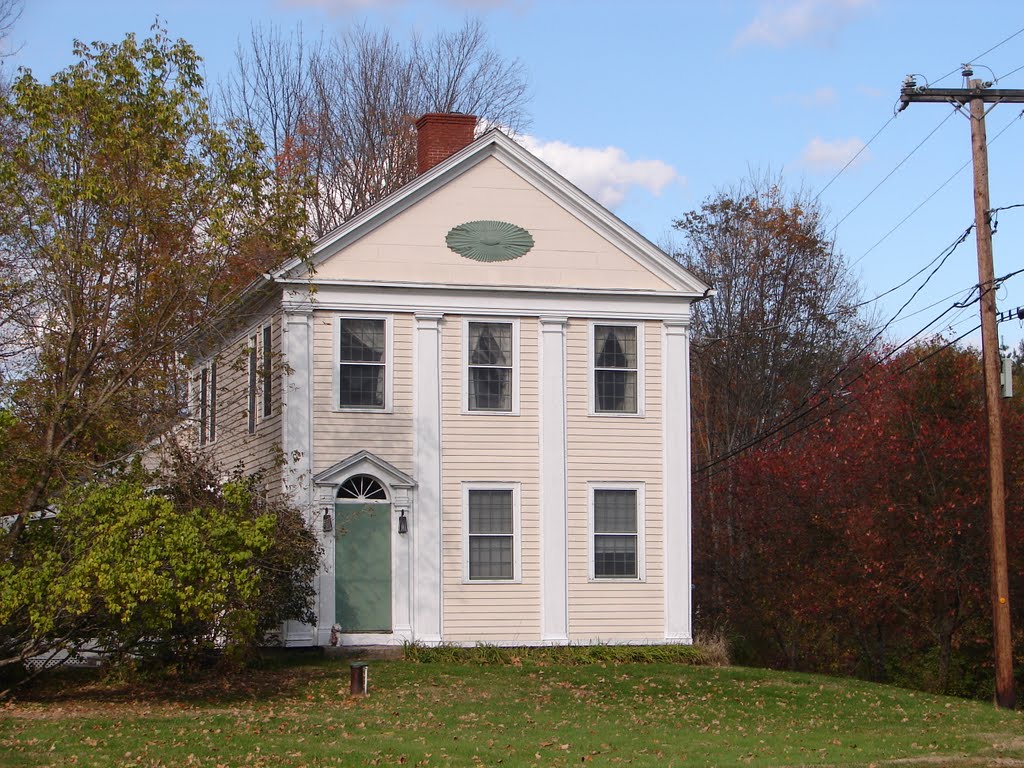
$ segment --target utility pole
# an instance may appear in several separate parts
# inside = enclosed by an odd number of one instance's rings
[[[969,104],[974,175],[975,228],[976,234],[982,332],[982,351],[989,445],[990,553],[996,683],[996,703],[1001,708],[1014,709],[1016,701],[1014,688],[1005,524],[1005,502],[1006,494],[1000,397],[999,357],[989,194],[985,104],[1011,103],[1024,103],[1024,90],[991,89],[992,83],[974,79],[971,65],[964,65],[962,74],[969,87],[961,89],[940,89],[917,85],[912,76],[908,76],[901,91],[901,111],[914,102],[949,103],[959,110]]]

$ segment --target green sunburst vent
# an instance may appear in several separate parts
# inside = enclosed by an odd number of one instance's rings
[[[509,223],[497,221],[472,221],[453,227],[446,236],[446,244],[454,252],[466,258],[483,262],[495,262],[516,259],[527,253],[534,246],[534,241],[529,232],[521,227]]]

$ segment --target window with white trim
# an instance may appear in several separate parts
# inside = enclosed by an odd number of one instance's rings
[[[214,360],[209,367],[209,382],[208,405],[207,432],[208,442],[214,442],[216,438],[217,400],[217,364]]]
[[[272,415],[273,392],[272,387],[273,379],[272,342],[272,330],[269,324],[262,328],[262,350],[261,372],[262,384],[262,414],[264,418]]]
[[[643,490],[641,485],[612,485],[608,486],[591,486],[590,500],[591,542],[591,577],[597,580],[640,580],[644,579],[643,512]]]
[[[638,397],[640,360],[638,340],[638,325],[594,324],[592,328],[593,349],[592,353],[593,411],[599,414],[608,413],[639,414],[639,401]]]
[[[338,318],[338,407],[343,408],[381,410],[386,409],[387,349],[387,324],[384,318]]]
[[[519,581],[520,545],[518,484],[479,483],[464,485],[465,581]]]
[[[251,335],[248,342],[248,396],[247,401],[248,431],[251,435],[256,432],[257,416],[257,394],[258,372],[258,336]]]
[[[465,327],[466,363],[465,389],[466,393],[466,410],[477,412],[512,413],[516,411],[517,361],[517,327],[512,321],[468,320]]]
[[[194,382],[196,394],[199,428],[199,442],[201,446],[213,441],[216,435],[216,363],[214,362],[207,366],[201,368]]]
[[[201,446],[214,441],[216,437],[217,377],[217,367],[215,361],[201,369],[196,381],[198,405],[199,427],[199,442]]]

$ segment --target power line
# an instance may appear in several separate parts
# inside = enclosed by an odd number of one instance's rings
[[[1024,26],[987,50],[965,61],[971,62],[975,61],[997,49],[1017,36],[1024,32]],[[942,81],[954,74],[961,71],[962,67],[958,66],[929,85],[929,87]]]
[[[951,249],[948,254],[944,251],[915,273],[899,284],[876,296],[870,299],[855,305],[850,308],[858,308],[874,302],[896,291],[909,283],[941,258],[947,257],[952,251]],[[974,225],[972,223],[965,231],[954,245],[946,247],[954,249],[968,236],[973,229]]]
[[[968,288],[962,289],[944,297],[931,304],[914,311],[902,317],[899,321],[905,321],[939,305],[957,296],[962,294],[966,291],[969,293],[960,300],[961,303],[968,301],[977,289],[976,284]]]
[[[805,398],[782,422],[756,436],[740,446],[696,469],[697,474],[724,462],[760,443],[811,413],[827,401],[821,400],[814,404],[810,403],[811,398],[822,393],[827,386],[852,366],[855,361],[860,359],[868,347],[864,347],[841,367],[839,371],[827,382]],[[850,380],[847,385],[854,383],[929,328],[949,312],[958,307],[953,304],[928,323],[917,333],[884,355],[873,365]],[[973,303],[980,299],[975,299]]]
[[[850,400],[835,401],[829,400],[822,400],[819,404],[830,403],[837,403],[837,407],[803,424],[799,427],[779,438],[776,444],[780,444],[826,419],[852,404]],[[953,338],[924,357],[920,358],[910,365],[896,372],[895,376],[899,376],[920,365],[954,344],[959,342],[980,328],[980,323],[971,329]],[[714,472],[695,477],[695,482],[706,481],[728,470],[728,466],[721,468]],[[880,384],[866,389],[859,394],[861,398],[874,391]]]
[[[857,259],[849,265],[849,269],[854,267],[891,235],[946,186],[972,162],[969,160],[962,165],[949,177],[882,237]],[[859,308],[873,303],[893,293],[906,285],[922,273],[944,255],[943,251],[922,268],[897,285],[869,299],[847,306],[840,307],[836,309],[821,313],[820,317],[825,318],[840,314],[845,314]],[[697,344],[705,346],[713,342],[726,341],[778,329],[784,325],[780,323],[746,330],[718,337],[708,337],[700,340]],[[990,146],[1012,125],[1019,119],[1024,116],[1024,109],[987,142]],[[1003,210],[1024,207],[1023,203],[1014,205],[991,209],[989,213],[996,213]],[[816,198],[820,196],[827,188],[849,164],[848,162],[829,182],[818,194]],[[892,122],[891,118],[886,124],[882,126],[865,146],[865,148]],[[913,316],[935,305],[946,299],[940,299],[939,301],[908,316]],[[973,229],[972,224],[961,237],[965,237]],[[940,122],[935,130],[942,126]],[[957,295],[952,293],[948,298]],[[927,136],[922,142],[927,141]]]
[[[986,213],[988,215],[991,226],[991,232],[994,236],[998,229],[998,218],[997,214],[1001,211],[1010,210],[1024,207],[1024,204],[1015,204],[1006,206],[989,209]]]
[[[937,188],[920,203],[860,256],[848,266],[852,267],[856,265],[886,240],[944,188],[967,167],[972,163],[970,159],[963,164]],[[1016,116],[986,143],[990,146],[1013,124],[1024,115],[1024,110]]]
[[[849,168],[852,164],[896,118],[896,114],[893,114],[876,132],[867,143],[862,146],[823,187],[817,194],[815,199],[820,198],[822,194],[826,191],[839,176]]]
[[[892,176],[950,119],[956,112],[953,110],[930,132],[877,184],[849,211],[838,221],[827,235],[830,237],[837,231],[840,225],[844,222]]]
[[[746,443],[696,469],[695,474],[699,474],[740,454],[761,443],[820,408],[827,400],[820,400],[816,403],[810,404],[810,399],[819,394],[844,371],[849,369],[854,362],[859,359],[867,347],[865,347],[841,367],[839,373],[808,396],[787,416],[783,422],[756,436]],[[871,365],[843,385],[847,387],[859,380],[904,348],[919,338],[948,313],[956,309],[961,310],[949,326],[951,330],[962,311],[981,301],[983,295],[989,291],[997,289],[1005,281],[1024,272],[1024,268],[995,279],[992,286],[982,292],[975,298],[970,298],[979,287],[975,286],[964,300],[953,303],[915,333],[898,345],[888,351]],[[959,341],[980,328],[979,324],[951,341],[939,350]],[[821,420],[816,419],[780,439],[780,442]],[[705,475],[697,479],[707,480],[725,470]],[[916,363],[901,371],[900,375],[921,363]],[[800,410],[806,405],[810,405],[805,410]]]
[[[994,82],[997,83],[1001,80],[1006,78],[1010,76],[1023,69],[1024,69],[1024,65],[1023,65],[1003,75],[996,78]]]
[[[870,304],[903,287],[921,274],[941,258],[943,265],[948,257],[967,237],[974,227],[972,223],[959,238],[944,249],[927,264],[900,284],[868,300],[824,312],[818,316],[822,319],[841,314],[847,314],[863,306]],[[695,342],[695,346],[705,346],[714,342],[727,341],[745,336],[754,335],[784,327],[784,322],[771,325],[758,327],[718,337],[708,337]],[[853,358],[857,358],[895,321],[910,302],[924,287],[942,265],[941,263],[896,314],[891,318]],[[845,369],[841,368],[837,375],[841,374]],[[823,387],[828,385],[833,380],[829,380]],[[807,397],[813,397],[816,392]]]
[[[869,248],[863,254],[850,264],[851,268],[858,264],[895,232],[926,204],[933,198],[971,163],[969,159],[927,197]],[[878,298],[887,294],[881,294]]]

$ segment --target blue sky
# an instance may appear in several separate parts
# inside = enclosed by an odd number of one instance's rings
[[[1024,31],[983,56],[978,56],[1024,28],[1024,5],[1018,0],[983,1],[972,8],[947,0],[725,0],[719,2],[567,0],[115,0],[29,0],[12,36],[19,49],[7,65],[30,67],[40,79],[69,64],[72,39],[115,41],[131,30],[144,34],[158,14],[172,35],[187,38],[204,58],[212,83],[229,70],[237,41],[255,24],[303,25],[304,32],[334,35],[357,23],[389,27],[398,35],[456,27],[467,14],[481,17],[500,53],[523,61],[531,80],[529,147],[650,239],[664,244],[674,219],[753,171],[781,173],[790,186],[820,191],[851,156],[878,134],[868,147],[821,195],[840,248],[859,274],[867,298],[883,293],[925,267],[973,222],[972,178],[969,166],[936,192],[970,157],[969,123],[944,104],[914,104],[890,122],[904,75],[918,72],[920,82],[960,88],[960,63],[974,61],[977,75],[1006,88],[1024,88],[1024,45]],[[955,251],[889,328],[889,338],[902,341],[926,325],[978,281],[973,235]],[[1024,125],[1020,105],[1000,105],[988,117],[992,207],[1024,203]],[[1024,208],[1002,212],[995,240],[995,271],[998,276],[1024,268]],[[881,321],[888,320],[922,283],[928,271],[878,302]],[[977,324],[977,304],[962,313],[951,312],[934,329],[963,335]],[[997,295],[1000,310],[1024,305],[1024,276],[1008,279]],[[1000,325],[1003,341],[1015,345],[1024,335],[1020,321]],[[887,238],[886,234],[934,192],[934,196]]]

